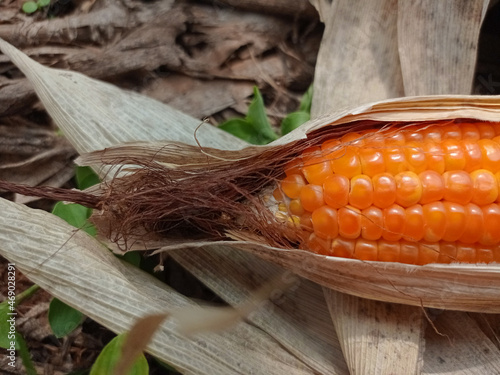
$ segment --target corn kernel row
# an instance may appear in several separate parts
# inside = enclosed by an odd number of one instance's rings
[[[479,169],[469,173],[462,171],[448,171],[441,175],[434,171],[428,170],[418,174],[408,171],[399,173],[394,176],[388,173],[381,173],[371,177],[362,174],[355,176],[350,179],[343,175],[337,174],[332,174],[325,179],[322,185],[310,184],[300,175],[296,174],[285,177],[281,184],[281,188],[285,195],[292,199],[291,212],[297,214],[293,207],[302,205],[303,209],[310,212],[326,204],[335,209],[349,205],[359,209],[364,209],[373,205],[379,208],[385,208],[395,203],[404,207],[408,207],[418,203],[423,204],[444,200],[461,204],[473,203],[479,205],[485,205],[495,202],[500,202],[500,171],[495,174],[485,169]]]
[[[286,175],[302,174],[310,184],[322,184],[327,177],[335,173],[350,178],[362,174],[372,177],[378,174],[386,172],[395,175],[401,172],[410,171],[418,174],[424,171],[431,170],[441,174],[447,171],[462,170],[469,172],[479,169],[486,169],[492,171],[500,171],[500,137],[490,124],[492,131],[488,132],[493,138],[476,139],[473,137],[461,138],[450,138],[441,129],[439,137],[432,138],[424,137],[425,132],[432,134],[431,130],[441,128],[437,125],[421,132],[406,130],[375,133],[366,132],[363,134],[351,133],[338,140],[325,141],[321,146],[311,147],[303,152],[302,156],[291,162],[285,169]],[[421,137],[422,141],[415,141]],[[495,128],[500,132],[500,127]]]
[[[400,240],[436,242],[441,241],[459,241],[470,244],[477,243],[484,245],[494,245],[500,243],[500,205],[495,203],[487,205],[481,207],[471,203],[463,205],[447,201],[439,201],[422,205],[418,204],[405,208],[399,205],[395,204],[383,209],[372,206],[362,210],[349,206],[335,209],[325,205],[318,208],[312,212],[311,218],[312,230],[317,237],[325,239],[333,239],[339,236],[348,239],[362,238],[368,240],[376,240],[383,239],[391,241],[396,241]]]
[[[460,242],[449,242],[443,241],[435,243],[406,241],[394,241],[380,240],[374,241],[362,239],[347,239],[339,237],[332,240],[325,240],[317,237],[312,233],[308,240],[308,245],[311,250],[317,253],[325,255],[357,259],[367,261],[375,261],[398,262],[408,264],[423,265],[433,263],[451,263],[455,262],[470,263],[490,263],[495,262],[500,263],[500,245],[487,246],[478,244],[468,244]]]

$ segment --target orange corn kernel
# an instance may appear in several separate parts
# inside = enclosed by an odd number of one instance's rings
[[[388,207],[394,203],[396,199],[396,182],[393,175],[387,173],[383,173],[377,175],[372,178],[373,190],[374,190],[373,197],[373,204],[380,208],[384,208]]]
[[[405,221],[406,213],[404,208],[396,204],[394,204],[389,207],[383,210],[384,222],[384,230],[382,235],[385,240],[392,241],[398,241],[402,236],[404,232],[405,226]]]
[[[455,242],[442,242],[440,248],[440,252],[437,261],[439,263],[451,263],[456,262],[457,256],[457,246]]]
[[[429,203],[441,200],[444,195],[444,181],[442,175],[433,170],[429,170],[419,174],[419,178],[421,182],[422,186],[422,193],[420,201],[421,204]]]
[[[349,203],[352,206],[359,209],[363,209],[368,207],[372,205],[373,201],[373,185],[371,180],[369,176],[363,175],[359,175],[352,178],[350,182]]]
[[[468,123],[461,123],[460,126],[462,133],[462,139],[465,140],[469,140],[476,141],[480,139],[481,138],[480,133],[480,132],[477,125],[476,127],[476,124]]]
[[[306,184],[306,182],[302,175],[297,174],[293,174],[284,178],[281,183],[281,187],[283,192],[290,198],[294,199],[299,198],[301,190]]]
[[[458,243],[457,246],[456,262],[465,263],[475,263],[477,258],[476,253],[476,248],[474,245],[462,244]]]
[[[498,197],[498,184],[495,175],[491,172],[487,170],[483,169],[479,169],[472,172],[470,175],[472,181],[473,189],[472,197],[471,202],[480,205],[486,205],[492,203],[496,201]]]
[[[476,140],[462,140],[462,146],[466,154],[464,154],[466,163],[465,167],[465,171],[470,172],[481,168],[482,164],[482,154],[481,149],[479,145]]]
[[[443,136],[443,140],[448,140],[446,139],[454,140],[458,140],[462,139],[462,134],[461,127],[457,124],[448,124],[450,125],[446,125],[442,126],[443,132],[442,131]]]
[[[354,253],[355,249],[355,241],[341,238],[337,238],[332,241],[332,247],[333,255],[338,257],[347,258],[353,258]]]
[[[405,221],[406,219],[405,228],[403,234],[403,238],[409,241],[419,241],[423,238],[424,234],[425,221],[424,220],[423,209],[420,204],[416,204],[405,209]]]
[[[302,171],[301,169],[303,166],[303,162],[301,156],[297,158],[292,160],[287,163],[284,168],[285,174],[288,176],[295,174],[297,174],[302,175]]]
[[[454,139],[447,139],[440,144],[442,145],[446,171],[462,170],[465,168],[466,164],[465,152],[462,145],[461,141]]]
[[[444,173],[446,165],[445,161],[445,157],[443,148],[440,144],[430,141],[432,142],[424,142],[423,149],[426,157],[428,169],[435,171],[440,174]]]
[[[330,239],[326,240],[315,235],[315,233],[312,233],[308,239],[307,242],[308,248],[314,252],[325,255],[333,255],[332,249],[331,248],[331,244],[332,240]]]
[[[464,206],[465,214],[466,218],[466,222],[464,230],[462,234],[459,238],[459,241],[470,244],[478,242],[482,235],[484,225],[484,221],[483,212],[481,208],[474,204],[470,203]]]
[[[364,147],[359,150],[359,158],[361,166],[362,172],[365,175],[372,177],[377,174],[385,172],[385,165],[383,153],[379,149],[373,148],[368,148]]]
[[[405,157],[408,164],[409,170],[413,172],[418,173],[425,171],[427,168],[427,159],[425,154],[425,150],[422,147],[422,142],[419,143],[415,142],[407,142],[405,148]]]
[[[457,203],[449,202],[445,201],[443,204],[445,209],[446,219],[446,229],[442,237],[442,240],[451,242],[456,241],[461,237],[464,231],[466,223],[466,214],[464,206]]]
[[[400,263],[411,264],[417,264],[418,261],[419,247],[417,242],[401,241],[399,242],[400,248],[400,254],[399,261]]]
[[[498,204],[493,203],[489,205],[482,207],[484,222],[482,234],[481,238],[479,240],[480,243],[484,245],[494,245],[500,243],[500,208]]]
[[[322,186],[310,184],[305,186],[301,189],[300,196],[300,201],[304,209],[310,212],[312,212],[318,208],[324,205],[323,190]]]
[[[391,174],[395,175],[408,169],[408,164],[405,157],[404,151],[399,147],[393,147],[387,148],[384,152],[384,160],[386,167],[386,171]]]
[[[382,209],[372,206],[361,211],[361,235],[364,239],[371,240],[377,240],[381,238],[383,233],[384,220]]]
[[[490,139],[482,139],[477,142],[481,150],[482,156],[482,168],[492,171],[494,173],[500,171],[500,144]]]
[[[438,259],[440,251],[440,243],[434,243],[418,242],[418,256],[416,264],[419,265],[423,265],[432,263],[436,263]]]
[[[467,172],[463,171],[450,171],[443,174],[444,186],[445,186],[443,199],[445,200],[462,204],[466,204],[470,202],[472,198],[473,192],[473,188],[472,181],[470,176]]]
[[[354,253],[353,255],[355,259],[363,260],[367,261],[368,260],[374,261],[378,260],[378,247],[377,242],[363,239],[358,239],[355,243]]]
[[[344,207],[348,204],[349,198],[350,182],[348,178],[342,175],[334,174],[334,175],[327,177],[324,182],[323,185],[324,200],[330,207],[337,208]]]
[[[483,139],[490,139],[494,138],[497,134],[494,128],[491,124],[483,122],[479,122],[477,125],[478,130],[480,134],[480,138]]]
[[[291,214],[300,216],[301,215],[305,213],[304,207],[303,207],[301,202],[299,199],[295,199],[290,201],[289,206],[288,205]]]
[[[337,210],[327,206],[323,206],[313,211],[311,216],[313,229],[315,234],[319,237],[325,239],[332,239],[337,237],[339,232],[339,228],[338,223],[339,223]]]
[[[417,203],[420,201],[422,194],[422,185],[418,175],[410,171],[400,173],[395,176],[396,188],[396,203],[404,207],[408,207]]]
[[[350,179],[351,178],[362,173],[362,169],[360,160],[358,155],[357,148],[348,146],[350,147],[344,147],[332,153],[328,156],[334,173],[342,175]]]
[[[442,239],[446,229],[446,211],[444,206],[442,202],[433,202],[422,206],[424,219],[425,222],[424,235],[423,237],[425,241],[432,242],[436,242]]]
[[[354,239],[360,237],[361,231],[361,212],[357,209],[348,205],[347,207],[343,207],[338,210],[339,231],[339,235],[345,238],[350,239]]]

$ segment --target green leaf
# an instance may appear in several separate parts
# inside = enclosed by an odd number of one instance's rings
[[[268,143],[254,128],[247,120],[235,118],[227,121],[220,125],[219,128],[235,136],[248,142],[249,143],[259,145]]]
[[[37,375],[37,372],[31,358],[27,344],[22,335],[18,333],[16,333],[16,341],[19,348],[18,350],[18,354],[20,357],[22,361],[25,368],[26,372],[27,375]]]
[[[58,202],[54,207],[52,213],[57,216],[61,218],[71,225],[77,228],[82,229],[94,237],[96,234],[96,228],[92,225],[86,220],[91,216],[92,210],[88,208],[81,205],[72,203],[66,204],[62,202]]]
[[[59,338],[66,336],[74,330],[81,324],[85,317],[81,312],[75,309],[56,298],[53,298],[50,304],[48,313],[48,317],[51,328],[55,336]]]
[[[313,91],[313,86],[312,83],[304,95],[300,103],[299,110],[299,111],[306,112],[310,114],[311,110]]]
[[[38,7],[40,8],[45,7],[50,5],[51,0],[38,0],[37,3]]]
[[[272,130],[271,126],[266,114],[264,102],[259,90],[257,87],[254,87],[254,97],[249,107],[248,112],[246,119],[253,127],[257,132],[260,135],[267,141],[259,144],[265,144],[277,139],[278,135]]]
[[[123,255],[114,254],[117,256],[117,257],[139,268],[140,268],[142,258],[141,254],[137,251],[130,251],[132,252],[128,252]]]
[[[293,112],[287,115],[283,120],[281,124],[281,134],[284,135],[290,132],[309,120],[310,118],[310,114],[306,112],[300,111],[296,112]]]
[[[106,345],[99,355],[90,372],[90,375],[113,375],[113,369],[120,358],[122,354],[122,346],[127,333],[124,333],[117,336]],[[148,375],[149,371],[149,367],[146,358],[142,354],[136,361],[132,368],[128,373],[122,375]]]
[[[100,183],[100,180],[97,174],[89,167],[77,167],[75,175],[77,183],[77,187],[81,190],[84,190],[90,187]]]
[[[33,1],[27,1],[29,2],[25,2],[22,6],[22,11],[27,14],[31,14],[37,11],[38,9],[38,5]]]
[[[13,313],[14,311],[10,309],[11,305],[10,306],[7,299],[0,304],[0,347],[6,349],[11,348],[11,342],[13,342],[16,349],[18,349],[17,341],[15,338],[15,330],[10,332],[11,325],[9,321],[12,317],[16,318],[16,315],[9,315],[9,313]],[[13,324],[12,327],[16,327]]]

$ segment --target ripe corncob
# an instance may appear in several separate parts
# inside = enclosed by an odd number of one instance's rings
[[[308,249],[321,254],[368,260],[390,261],[415,264],[463,262],[472,263],[500,262],[500,123],[470,122],[453,122],[446,125],[410,126],[380,130],[369,130],[358,133],[350,133],[338,139],[329,140],[308,149],[285,167],[286,176],[274,194],[280,205],[280,210],[286,212],[289,220],[305,232],[305,245]]]

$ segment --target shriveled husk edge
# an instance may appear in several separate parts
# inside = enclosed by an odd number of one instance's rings
[[[416,266],[396,263],[370,262],[324,256],[301,250],[291,249],[281,249],[251,241],[233,241],[230,245],[254,254],[292,270],[301,276],[333,289],[361,297],[389,302],[408,304],[417,306],[469,311],[500,313],[500,264],[461,264]],[[500,98],[492,96],[427,96],[392,99],[366,105],[350,110],[344,110],[311,121],[295,131],[267,146],[261,147],[252,146],[239,151],[224,151],[222,155],[232,160],[241,160],[262,151],[285,145],[292,147],[296,141],[306,138],[311,132],[330,126],[339,126],[356,121],[367,120],[386,122],[407,122],[413,124],[420,121],[433,121],[462,118],[484,121],[500,121]],[[154,144],[127,144],[82,156],[79,160],[79,164],[94,164],[103,160],[103,156],[109,157],[114,154],[126,155],[132,150],[139,153],[143,149],[147,155],[154,149],[157,159],[174,167],[181,166],[189,160],[189,164],[200,162],[199,151],[191,158],[181,158],[173,156],[169,153],[162,154],[161,142]],[[209,246],[216,243],[203,241],[191,241],[187,243],[174,245],[165,243],[163,250],[182,247]]]

